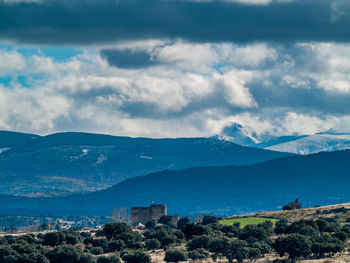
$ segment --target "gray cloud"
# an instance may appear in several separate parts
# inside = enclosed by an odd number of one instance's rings
[[[119,50],[117,49],[104,49],[100,51],[101,56],[106,59],[111,66],[119,67],[121,68],[132,69],[143,68],[157,65],[160,63],[153,59],[152,60],[152,56],[146,51],[137,51],[130,49]]]
[[[345,14],[350,3],[345,3],[341,0],[341,5],[334,5],[334,1],[324,0],[299,0],[283,2],[274,2],[264,5],[245,5],[238,3],[243,1],[189,1],[175,0],[171,1],[159,0],[119,0],[89,1],[85,0],[67,1],[51,0],[41,4],[35,3],[19,3],[10,5],[0,2],[0,38],[29,43],[66,44],[83,44],[106,43],[113,41],[144,39],[167,38],[174,39],[179,38],[199,42],[231,42],[278,41],[282,42],[293,41],[349,41],[350,16]],[[252,1],[258,3],[267,3],[270,1]]]

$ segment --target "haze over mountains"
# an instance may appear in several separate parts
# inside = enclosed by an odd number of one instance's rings
[[[208,213],[212,212],[219,215],[240,214],[265,210],[279,210],[286,203],[299,198],[304,206],[324,205],[350,201],[350,193],[348,189],[350,182],[349,172],[350,168],[350,150],[344,151],[328,152],[310,155],[285,157],[250,166],[204,167],[193,168],[177,171],[164,171],[130,179],[108,189],[93,193],[51,198],[33,198],[6,196],[0,196],[0,213],[9,213],[42,214],[93,215],[110,215],[112,208],[148,205],[153,201],[168,204],[169,212],[183,214]]]
[[[216,138],[246,146],[283,152],[287,152],[297,154],[307,154],[316,153],[324,151],[333,151],[350,149],[350,133],[339,133],[332,130],[322,133],[310,135],[282,136],[283,137],[268,136],[270,135],[259,136],[252,130],[237,123],[233,123],[225,128],[220,136],[214,136]]]
[[[0,136],[0,173],[1,179],[0,194],[41,195],[60,195],[75,192],[84,192],[100,190],[116,184],[126,179],[168,169],[174,170],[200,166],[249,165],[289,155],[289,154],[259,149],[244,147],[231,142],[207,138],[167,139],[155,139],[119,137],[104,135],[81,133],[62,133],[45,136],[42,136],[1,131]]]

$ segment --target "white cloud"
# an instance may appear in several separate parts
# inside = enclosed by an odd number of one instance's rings
[[[0,50],[0,75],[12,78],[10,83],[0,85],[0,129],[14,130],[44,134],[62,130],[70,130],[107,133],[121,135],[158,137],[197,136],[209,136],[220,132],[227,123],[238,122],[249,127],[261,137],[268,133],[274,135],[307,134],[324,131],[334,127],[338,129],[350,129],[350,113],[345,106],[336,112],[331,112],[336,106],[331,99],[342,98],[350,93],[350,47],[346,45],[323,43],[301,44],[294,46],[292,51],[280,46],[274,46],[264,43],[249,45],[221,44],[195,44],[180,42],[147,41],[143,42],[120,43],[114,48],[123,49],[146,50],[159,62],[156,66],[136,69],[125,69],[110,66],[99,54],[98,50],[89,47],[84,53],[60,62],[44,55],[22,55],[17,51]],[[18,81],[18,76],[24,76],[29,88],[21,85],[23,81]]]
[[[4,76],[9,74],[13,74],[22,70],[25,68],[25,60],[23,56],[19,53],[15,51],[10,51],[0,50],[0,76]]]

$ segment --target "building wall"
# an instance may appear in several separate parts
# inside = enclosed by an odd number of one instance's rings
[[[131,223],[132,225],[136,225],[140,223],[144,225],[146,223],[152,220],[156,220],[156,221],[162,216],[167,215],[167,209],[166,205],[152,205],[149,207],[132,207],[131,210]]]

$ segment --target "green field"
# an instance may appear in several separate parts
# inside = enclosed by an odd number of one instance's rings
[[[239,218],[222,220],[218,221],[222,224],[227,225],[232,225],[237,222],[240,222],[240,228],[242,228],[246,226],[246,225],[253,224],[257,225],[266,221],[270,221],[274,224],[279,220],[275,219],[265,218],[259,217],[249,217],[245,218]]]

